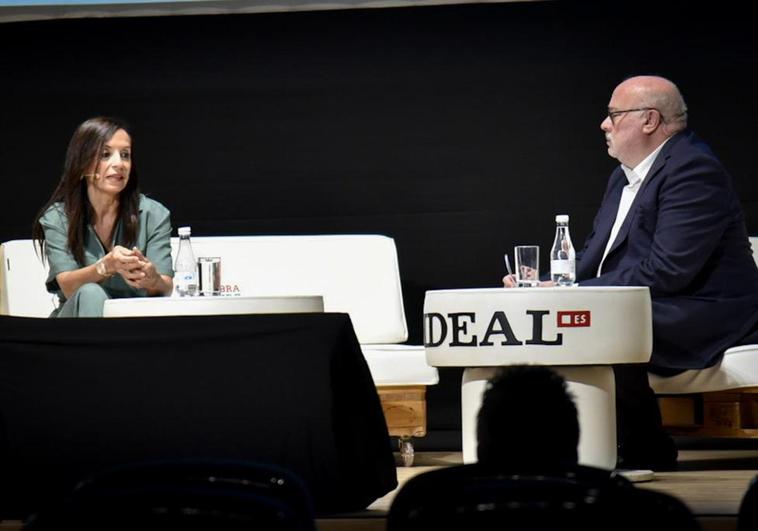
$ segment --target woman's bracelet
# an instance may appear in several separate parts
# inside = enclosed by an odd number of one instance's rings
[[[108,278],[114,275],[112,273],[108,273],[105,263],[105,257],[102,257],[95,262],[96,272],[103,277]]]

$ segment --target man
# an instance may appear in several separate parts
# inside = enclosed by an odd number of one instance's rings
[[[715,365],[726,349],[742,342],[758,330],[758,271],[752,258],[742,210],[728,175],[709,147],[687,129],[687,108],[677,87],[670,81],[653,75],[629,78],[615,88],[608,106],[608,115],[602,123],[609,154],[622,164],[611,175],[606,193],[577,265],[577,277],[581,285],[641,285],[650,287],[653,304],[653,351],[648,371],[665,374]],[[660,414],[645,372],[636,366],[616,368],[622,466],[665,468],[675,463],[676,449],[660,427]]]
[[[581,286],[631,285],[650,287],[653,311],[653,352],[648,367],[631,365],[615,367],[620,467],[664,469],[675,466],[677,451],[670,437],[663,431],[656,399],[647,382],[647,370],[668,376],[684,370],[708,367],[718,362],[727,347],[758,341],[758,271],[752,258],[743,213],[729,176],[709,147],[687,129],[687,108],[677,87],[669,80],[655,76],[637,76],[621,82],[612,93],[607,116],[601,124],[610,156],[622,163],[610,176],[607,189],[582,252],[577,253],[577,279]]]

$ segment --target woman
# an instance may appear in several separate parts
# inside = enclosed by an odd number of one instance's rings
[[[98,117],[86,121],[79,126],[72,137],[67,150],[62,178],[50,199],[40,212],[33,227],[33,237],[49,264],[50,269],[46,284],[48,291],[58,295],[60,304],[50,317],[101,317],[105,299],[154,295],[169,295],[173,289],[170,238],[171,231],[170,212],[164,206],[139,192],[137,173],[132,158],[132,139],[125,124],[111,118]]]

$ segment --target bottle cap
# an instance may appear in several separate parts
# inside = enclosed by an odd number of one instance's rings
[[[179,227],[178,230],[178,235],[181,236],[190,236],[191,234],[191,227],[187,226],[183,226],[185,227]]]
[[[569,221],[569,215],[561,214],[563,215],[556,215],[555,217],[555,221],[558,223],[568,223]]]

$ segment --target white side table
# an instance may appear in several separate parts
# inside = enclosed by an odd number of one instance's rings
[[[197,315],[259,314],[266,313],[318,313],[323,312],[323,298],[319,296],[274,296],[252,297],[229,297],[225,296],[207,297],[147,297],[112,299],[105,301],[103,317],[135,317],[158,316]]]
[[[550,366],[565,378],[577,405],[580,427],[579,460],[581,464],[613,469],[617,462],[614,376],[612,364],[648,362],[652,349],[652,323],[650,293],[648,287],[576,287],[572,288],[500,288],[427,291],[424,304],[424,339],[427,361],[432,367],[464,367],[461,396],[463,458],[466,463],[476,462],[476,420],[486,383],[495,373],[498,366],[517,364],[537,364]]]

